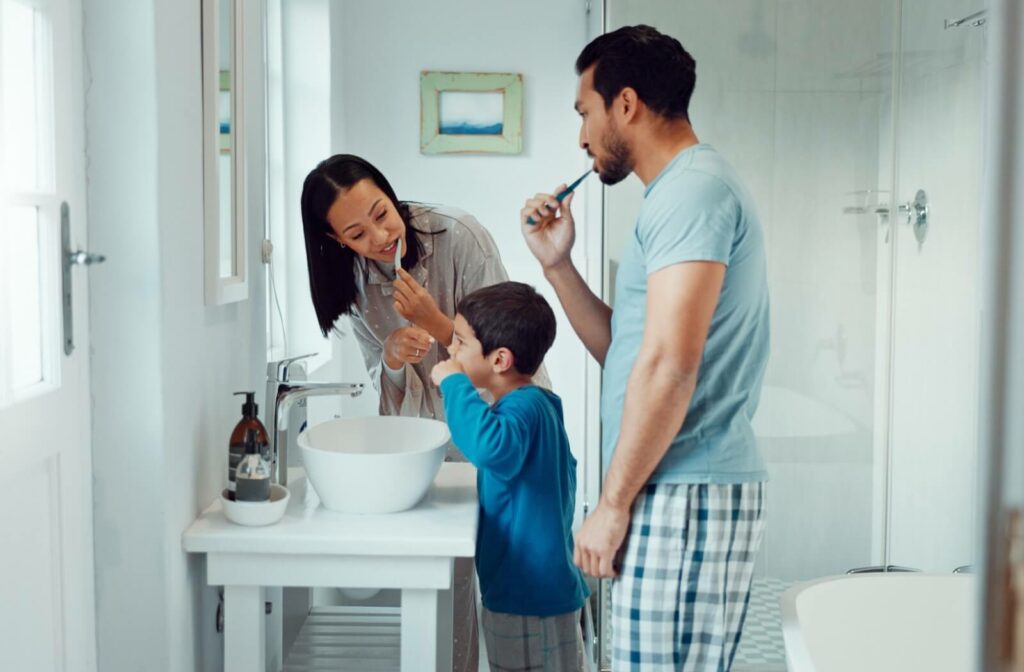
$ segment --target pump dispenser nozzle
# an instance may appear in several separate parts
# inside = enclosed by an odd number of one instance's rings
[[[242,406],[242,412],[244,417],[254,418],[257,417],[258,411],[258,406],[255,402],[255,392],[249,391],[241,391],[233,393],[235,395],[246,395],[246,399]]]

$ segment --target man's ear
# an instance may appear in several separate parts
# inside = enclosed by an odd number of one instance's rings
[[[624,87],[618,95],[616,102],[621,112],[622,117],[621,121],[626,125],[635,119],[637,115],[639,103],[639,98],[635,90],[631,87]]]
[[[508,348],[500,347],[495,350],[490,356],[492,369],[493,373],[500,374],[506,372],[514,367],[514,354]]]

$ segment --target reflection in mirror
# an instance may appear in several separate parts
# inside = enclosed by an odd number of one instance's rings
[[[248,298],[246,255],[246,230],[245,185],[246,173],[244,107],[245,91],[244,24],[248,15],[243,0],[202,0],[203,39],[204,176],[204,218],[205,240],[204,279],[206,305],[222,305]],[[249,46],[259,48],[259,40]]]
[[[236,247],[233,222],[234,205],[233,190],[233,129],[232,117],[234,29],[233,0],[217,0],[218,70],[217,116],[218,142],[219,237],[219,278],[230,278],[236,275],[234,251]]]

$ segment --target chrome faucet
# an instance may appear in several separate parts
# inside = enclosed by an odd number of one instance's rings
[[[289,368],[296,362],[314,355],[309,354],[268,363],[266,405],[268,411],[267,415],[271,446],[272,474],[274,481],[282,485],[287,485],[287,422],[288,412],[292,405],[314,396],[345,395],[355,397],[362,393],[364,385],[360,383],[339,383],[292,380]]]

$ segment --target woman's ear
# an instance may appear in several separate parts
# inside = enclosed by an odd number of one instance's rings
[[[328,231],[325,235],[329,239],[338,244],[343,248],[347,247],[340,238],[339,239],[333,231]]]
[[[513,368],[514,366],[514,354],[507,348],[501,347],[492,352],[491,359],[492,371],[497,374],[501,374]]]

